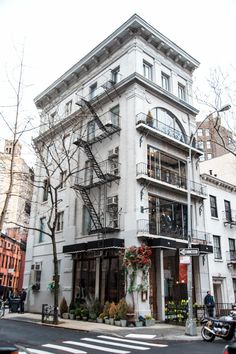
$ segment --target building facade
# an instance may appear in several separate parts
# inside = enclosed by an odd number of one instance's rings
[[[152,265],[149,272],[149,288],[145,296],[136,290],[134,295],[136,313],[144,314],[152,312],[153,317],[164,320],[165,303],[171,300],[187,299],[187,278],[186,265],[180,262],[179,249],[188,246],[187,189],[188,185],[187,158],[190,152],[190,137],[196,130],[195,116],[198,112],[192,103],[192,73],[200,63],[138,16],[134,15],[126,22],[35,99],[36,106],[40,109],[43,125],[38,139],[57,139],[62,124],[67,135],[74,138],[78,169],[75,177],[61,192],[61,227],[58,231],[58,256],[60,267],[60,297],[65,296],[68,301],[75,298],[82,287],[87,294],[95,295],[103,303],[107,300],[116,302],[125,295],[129,302],[132,296],[127,293],[127,280],[122,262],[124,250],[133,245],[147,244],[152,250]],[[197,302],[209,287],[208,268],[201,260],[212,248],[201,209],[206,191],[200,180],[198,165],[199,157],[202,153],[192,138],[192,179],[189,183],[191,196],[192,246],[200,249],[200,257],[194,257],[193,267],[194,279],[194,298]],[[41,240],[39,232],[32,231],[29,236],[26,261],[25,286],[34,290],[29,293],[28,309],[40,312],[42,303],[52,301],[52,294],[47,288],[48,282],[53,278],[52,249],[49,239]],[[32,223],[39,226],[43,217],[47,219],[47,201],[43,201],[43,191],[38,189],[33,193],[37,206],[33,207]]]
[[[220,304],[219,307],[227,306],[227,308],[231,308],[231,304],[236,302],[236,234],[235,229],[236,231],[236,185],[225,181],[212,174],[212,169],[210,172],[201,174],[202,181],[207,185],[209,195],[204,203],[205,215],[207,222],[207,229],[211,232],[213,239],[213,254],[209,255],[208,259],[209,263],[209,273],[211,289],[217,304]],[[206,169],[207,162],[202,162],[200,167],[201,171],[204,164]]]
[[[197,134],[198,146],[202,149],[204,153],[200,157],[201,161],[208,160],[221,156],[228,153],[233,147],[233,136],[232,132],[224,127],[221,123],[220,117],[208,117],[210,118],[203,122],[197,122],[197,128],[198,126]]]

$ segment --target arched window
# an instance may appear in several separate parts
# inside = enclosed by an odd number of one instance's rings
[[[171,112],[166,109],[159,107],[157,107],[152,110],[153,120],[153,127],[166,134],[180,141],[185,142],[186,142],[186,136],[184,130],[179,121],[177,117]]]

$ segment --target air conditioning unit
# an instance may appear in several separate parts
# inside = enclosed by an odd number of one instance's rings
[[[110,206],[117,206],[118,204],[118,196],[114,196],[112,197],[108,197],[107,200],[107,205]]]
[[[106,121],[104,125],[104,126],[108,127],[112,127],[113,125],[111,119],[110,119]]]
[[[108,151],[108,158],[115,158],[119,156],[119,146],[115,147],[115,148]]]

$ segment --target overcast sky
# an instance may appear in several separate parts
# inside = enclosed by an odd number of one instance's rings
[[[14,96],[7,82],[7,74],[11,80],[16,79],[17,70],[22,49],[24,46],[24,93],[22,105],[24,115],[33,116],[37,115],[33,100],[37,95],[115,30],[135,13],[136,13],[167,37],[191,55],[201,63],[195,74],[201,89],[204,77],[208,76],[211,67],[220,67],[224,73],[230,74],[230,78],[236,82],[236,47],[235,34],[236,0],[121,0],[117,1],[107,0],[92,1],[70,0],[0,0],[0,106],[6,106]],[[11,135],[1,119],[0,140]],[[0,109],[10,122],[9,110],[3,107]],[[22,140],[30,145],[30,135],[28,134]]]

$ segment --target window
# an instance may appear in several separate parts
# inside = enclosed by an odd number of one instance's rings
[[[235,260],[235,255],[236,257],[235,250],[236,252],[235,245],[235,239],[233,239],[229,238],[229,248],[230,256],[230,260]]]
[[[87,128],[87,140],[90,141],[94,139],[95,137],[95,122],[94,120],[89,122],[88,121]]]
[[[39,229],[40,227],[39,238],[39,243],[40,243],[44,242],[45,238],[45,234],[44,234],[46,223],[46,219],[47,218],[43,217],[41,218],[40,219],[40,225]]]
[[[62,231],[64,226],[64,212],[62,212],[64,211],[60,212],[57,214],[57,218],[56,231]]]
[[[111,80],[113,84],[115,84],[119,82],[119,78],[120,74],[119,75],[120,67],[118,67],[116,68],[111,71]]]
[[[198,136],[203,136],[203,130],[202,129],[198,129],[197,132]]]
[[[27,202],[26,200],[24,210],[27,215],[30,215],[31,209],[31,204],[28,200]]]
[[[211,196],[210,194],[210,203],[211,215],[212,217],[216,217],[217,219],[218,215],[217,208],[217,204],[216,197],[215,196]]]
[[[48,179],[45,179],[43,183],[44,184],[43,187],[43,202],[48,200],[49,183]]]
[[[119,105],[118,105],[114,107],[110,110],[111,118],[111,124],[115,126],[119,126]]]
[[[231,279],[233,280],[233,287],[235,299],[235,303],[236,301],[236,278]]]
[[[199,141],[197,144],[199,149],[203,150],[204,148],[204,142],[203,141]]]
[[[50,115],[49,120],[49,127],[53,126],[55,123],[56,112],[54,112]]]
[[[210,153],[207,154],[207,158],[208,160],[212,159],[212,154]]]
[[[220,236],[217,236],[213,235],[213,242],[214,258],[217,259],[222,259],[221,248]]]
[[[205,159],[205,154],[203,153],[199,158],[200,161],[204,161]]]
[[[211,141],[206,141],[206,147],[207,149],[211,149]]]
[[[153,77],[152,72],[153,71],[152,67],[153,69],[152,65],[146,62],[143,62],[143,73],[144,77],[150,80],[152,80],[152,75]]]
[[[66,181],[67,171],[64,171],[60,173],[60,188],[64,188],[66,185]]]
[[[170,77],[164,73],[162,73],[161,76],[162,88],[168,91],[170,90]]]
[[[84,205],[83,208],[83,222],[82,229],[83,235],[88,235],[91,230],[91,218],[87,208]]]
[[[184,100],[185,102],[186,98],[186,90],[185,86],[181,85],[182,84],[178,84],[178,95],[179,99]]]
[[[205,136],[209,137],[210,135],[209,129],[205,129]]]
[[[90,86],[90,99],[93,99],[96,95],[97,87],[97,83],[94,83],[94,84]]]
[[[70,101],[66,103],[66,106],[65,111],[66,115],[69,115],[72,111],[72,100],[70,100]]]
[[[231,206],[230,201],[224,200],[225,212],[225,219],[228,221],[232,221],[231,208]]]

